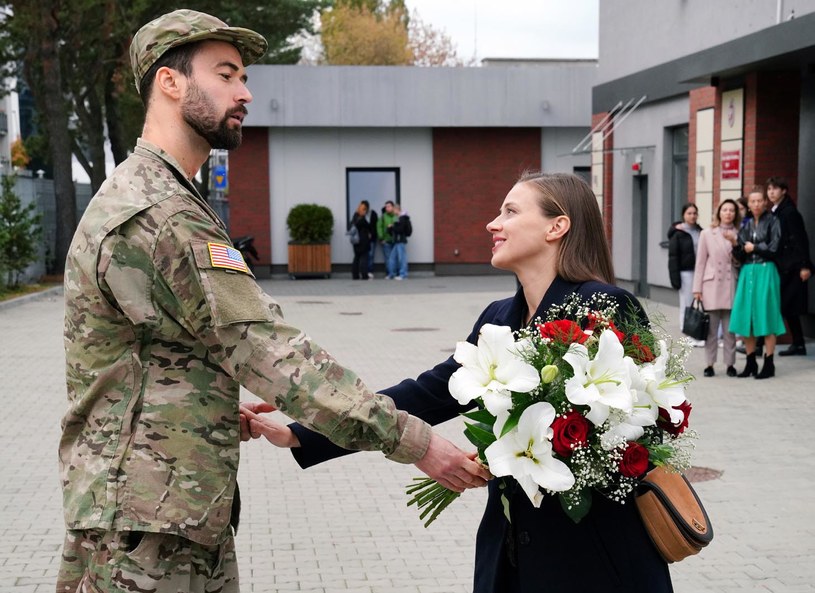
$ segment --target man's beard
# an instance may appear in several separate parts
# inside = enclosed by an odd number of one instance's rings
[[[209,97],[203,93],[193,81],[182,104],[182,115],[186,123],[214,149],[221,149],[232,150],[240,146],[242,138],[242,128],[229,128],[229,118],[236,113],[247,113],[246,107],[242,105],[228,112],[220,120],[216,114],[216,109]]]

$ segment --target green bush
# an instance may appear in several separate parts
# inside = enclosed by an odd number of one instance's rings
[[[29,265],[37,260],[39,242],[42,235],[40,224],[41,217],[37,212],[34,203],[23,206],[21,201],[14,191],[15,185],[15,180],[14,176],[7,175],[2,177],[0,184],[0,286],[14,288],[18,286],[22,274]]]
[[[298,204],[290,210],[286,222],[291,238],[291,243],[300,244],[329,243],[332,237],[334,221],[331,210],[327,207],[316,204]]]

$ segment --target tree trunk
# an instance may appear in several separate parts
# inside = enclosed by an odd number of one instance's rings
[[[41,39],[32,39],[32,50],[26,58],[33,70],[39,68],[42,75],[42,101],[46,131],[49,137],[49,144],[53,168],[56,209],[56,239],[55,270],[58,274],[64,272],[65,261],[73,234],[76,228],[76,196],[72,177],[71,150],[71,140],[68,125],[67,108],[63,94],[61,70],[57,44],[58,35],[57,26],[52,13],[46,9],[42,11]]]
[[[118,165],[126,159],[128,154],[128,147],[124,138],[124,134],[121,123],[121,118],[119,100],[116,94],[116,84],[113,78],[113,72],[106,77],[104,98],[106,122],[109,140],[115,164]]]

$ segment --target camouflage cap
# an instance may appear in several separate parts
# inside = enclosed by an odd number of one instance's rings
[[[163,15],[146,24],[135,34],[130,47],[130,58],[137,89],[148,70],[165,52],[174,47],[203,40],[216,40],[229,42],[235,46],[240,53],[245,66],[254,63],[266,53],[268,46],[267,42],[263,36],[246,28],[231,27],[219,19],[208,14],[188,9],[181,9]]]

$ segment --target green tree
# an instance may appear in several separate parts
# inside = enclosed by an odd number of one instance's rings
[[[15,176],[2,176],[0,183],[0,272],[0,284],[13,288],[18,285],[21,275],[30,264],[36,261],[38,254],[38,246],[41,235],[40,221],[41,217],[33,203],[23,207],[21,200],[14,191],[15,183]]]
[[[97,190],[105,178],[105,137],[109,139],[115,163],[120,163],[132,148],[143,124],[143,113],[131,71],[128,51],[132,36],[140,26],[167,11],[167,2],[156,0],[8,0],[0,3],[0,70],[4,79],[25,78],[37,102],[42,140],[33,144],[47,142],[46,155],[53,168],[57,208],[56,260],[61,269],[76,223],[75,194],[72,180],[71,155],[76,157],[90,177],[93,191]],[[253,28],[265,36],[271,45],[264,63],[297,63],[301,51],[289,41],[299,32],[312,32],[312,15],[330,4],[330,0],[273,0],[263,3],[241,2],[234,0],[190,0],[185,7],[214,14],[226,22]]]

